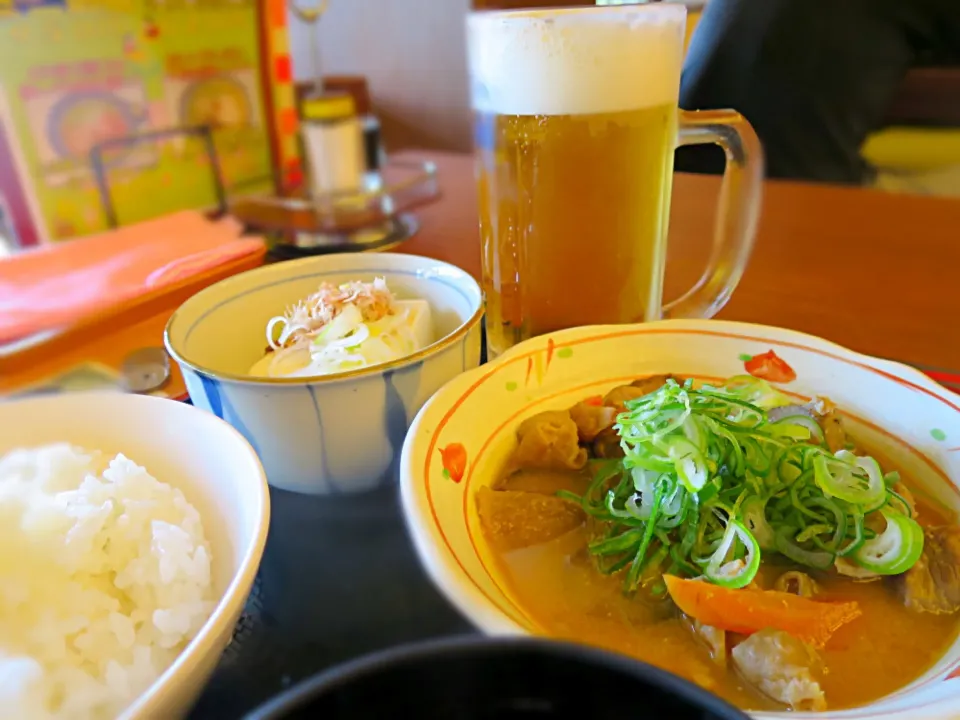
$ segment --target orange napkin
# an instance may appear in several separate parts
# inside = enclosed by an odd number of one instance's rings
[[[105,233],[43,248],[0,260],[0,344],[45,331],[62,328],[92,315],[148,295],[154,295],[229,262],[265,251],[263,239],[240,238],[242,228],[236,220],[228,217],[213,222],[196,211],[184,211]]]

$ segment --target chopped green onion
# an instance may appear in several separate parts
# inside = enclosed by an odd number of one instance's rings
[[[838,550],[838,557],[846,557],[852,553],[856,552],[863,544],[865,540],[864,514],[856,510],[851,516],[853,521],[854,535],[850,543]]]
[[[744,587],[752,581],[759,568],[761,557],[761,550],[755,538],[743,524],[736,520],[730,519],[720,544],[705,566],[704,573],[709,580],[720,586],[734,589]],[[727,560],[733,546],[739,539],[746,551],[746,559]]]
[[[807,415],[797,414],[784,417],[770,424],[768,430],[775,435],[790,437],[800,440],[811,440],[819,445],[824,442],[823,430],[815,420]],[[799,434],[794,433],[795,428],[802,429]]]
[[[741,443],[744,449],[744,458],[746,463],[747,469],[758,475],[763,476],[769,472],[773,461],[771,456],[766,453],[757,439],[748,437],[742,439]]]
[[[814,540],[819,535],[833,532],[835,528],[831,524],[818,524],[808,525],[804,530],[797,534],[796,538],[795,538],[798,543],[803,543]]]
[[[833,535],[827,548],[830,552],[837,552],[847,533],[847,518],[846,511],[842,508],[838,502],[822,496],[815,496],[808,499],[808,504],[828,511],[831,515]],[[820,545],[819,541],[814,537],[814,543]]]
[[[807,550],[796,543],[796,528],[785,525],[777,529],[775,536],[775,547],[781,554],[797,563],[819,569],[828,569],[834,563],[834,553],[818,550]]]
[[[825,453],[819,453],[813,460],[816,482],[825,494],[854,504],[872,507],[881,499],[885,497],[885,485],[878,465],[873,458],[851,456],[854,462],[850,462],[842,454],[848,452],[840,450],[833,459]]]
[[[741,516],[744,524],[755,538],[761,549],[771,550],[775,548],[775,542],[774,531],[765,518],[766,501],[759,496],[755,495],[746,499],[741,507]]]
[[[658,485],[655,491],[652,510],[650,518],[646,525],[642,540],[628,571],[624,586],[625,592],[630,593],[636,590],[639,583],[640,575],[645,566],[645,561],[650,542],[653,536],[658,512],[662,498],[662,486]]]
[[[672,545],[671,544],[669,552],[675,566],[691,576],[697,576],[699,572],[697,568],[685,559],[682,546]]]
[[[915,564],[922,554],[924,539],[923,529],[913,519],[896,512],[881,508],[881,513],[887,522],[887,526],[883,533],[874,538],[863,543],[852,558],[856,564],[867,570],[884,575],[894,575],[903,573]]]
[[[888,489],[886,503],[905,516],[913,518],[913,510],[911,506],[903,496],[891,489]]]
[[[636,547],[642,541],[645,534],[645,529],[641,528],[633,528],[622,534],[591,543],[588,547],[589,551],[595,555],[605,555],[616,554],[626,552],[632,548]]]
[[[705,460],[697,447],[684,437],[674,437],[665,443],[668,456],[674,462],[677,475],[689,492],[696,492],[703,488],[708,478]]]
[[[774,389],[769,383],[750,375],[738,375],[730,378],[724,383],[723,390],[750,402],[760,408],[768,410],[778,407],[791,404],[791,400]]]
[[[915,543],[903,560],[894,549],[892,559],[880,551],[896,545],[896,527],[909,539],[911,526],[888,522],[888,531],[879,535],[865,526],[865,516],[876,510],[909,520],[910,506],[892,488],[900,478],[895,472],[883,475],[874,458],[859,456],[846,449],[833,453],[825,447],[823,430],[813,418],[801,413],[770,422],[767,410],[791,403],[762,380],[741,376],[717,388],[670,381],[653,393],[627,402],[615,425],[625,458],[592,464],[593,479],[583,497],[564,491],[558,494],[566,500],[577,501],[606,533],[588,545],[602,573],[625,572],[624,591],[632,593],[642,586],[650,591],[649,576],[668,570],[734,588],[750,583],[762,552],[775,552],[803,566],[826,570],[839,558],[852,562],[876,562],[894,567],[912,561]]]

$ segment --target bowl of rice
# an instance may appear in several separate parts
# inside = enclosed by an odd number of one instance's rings
[[[0,625],[0,715],[25,720],[173,719],[183,717],[194,703],[228,643],[251,588],[265,544],[269,522],[269,496],[265,476],[256,453],[237,431],[209,413],[166,399],[110,392],[67,394],[0,403]]]

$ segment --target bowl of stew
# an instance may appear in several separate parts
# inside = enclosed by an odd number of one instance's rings
[[[409,530],[423,564],[437,586],[483,632],[494,635],[536,635],[601,647],[674,672],[762,719],[798,712],[821,718],[952,718],[960,716],[960,489],[960,398],[912,368],[859,354],[818,338],[777,328],[716,321],[667,321],[640,325],[576,328],[529,340],[493,362],[452,380],[423,407],[407,435],[400,464],[401,490]]]

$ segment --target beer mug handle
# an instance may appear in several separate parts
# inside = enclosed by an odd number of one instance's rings
[[[712,249],[706,269],[697,284],[682,297],[664,306],[663,316],[667,318],[709,318],[716,314],[727,302],[740,281],[752,251],[761,202],[764,165],[761,145],[753,129],[743,116],[732,110],[689,111],[679,110],[678,145],[717,144],[726,153],[726,165],[722,181]]]

